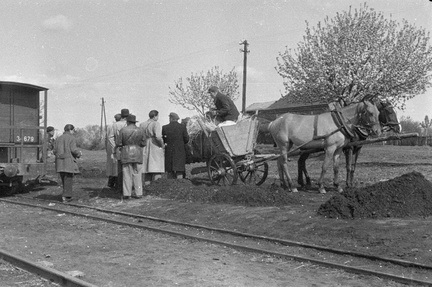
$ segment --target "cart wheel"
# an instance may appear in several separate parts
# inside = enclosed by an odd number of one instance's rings
[[[246,184],[254,184],[259,186],[260,185],[264,183],[268,175],[268,171],[269,167],[266,161],[262,163],[258,164],[253,163],[243,167],[239,168],[238,172],[241,180]]]
[[[234,162],[228,155],[224,154],[214,154],[210,159],[208,163],[208,171],[209,177],[212,183],[213,184],[226,186],[227,185],[234,185],[237,181],[238,175],[236,166]]]

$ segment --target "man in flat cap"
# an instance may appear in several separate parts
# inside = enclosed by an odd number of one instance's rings
[[[189,136],[186,129],[186,126],[179,123],[178,124],[179,116],[173,112],[169,114],[169,124],[162,126],[162,134],[165,145],[165,171],[169,178],[183,178],[185,171],[186,157],[186,153],[185,146],[189,140]]]
[[[108,178],[108,187],[112,188],[116,188],[117,184],[118,168],[118,164],[117,159],[114,155],[115,148],[114,133],[114,127],[115,123],[121,121],[121,114],[117,114],[114,116],[115,122],[107,126],[106,135],[106,152],[107,156],[106,167],[106,175]]]
[[[113,124],[113,132],[109,139],[110,144],[112,144],[113,151],[113,159],[115,158],[117,161],[117,172],[118,170],[116,186],[118,191],[122,194],[122,181],[123,183],[122,174],[122,168],[120,160],[120,149],[115,147],[115,144],[119,135],[120,130],[127,125],[126,119],[129,115],[129,110],[127,109],[122,109],[120,113],[121,119]]]
[[[216,107],[216,110],[214,110],[216,117],[216,125],[223,123],[222,125],[226,125],[235,124],[238,118],[239,113],[235,105],[231,99],[227,96],[219,92],[219,88],[215,86],[211,86],[208,90],[208,92],[213,99],[214,99],[214,103]]]

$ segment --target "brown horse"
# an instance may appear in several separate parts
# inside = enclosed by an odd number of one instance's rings
[[[378,101],[377,106],[379,113],[379,120],[383,131],[387,132],[400,133],[401,130],[395,109],[390,102]],[[346,186],[350,187],[353,186],[353,182],[356,165],[362,146],[360,145],[353,146],[349,146],[342,148],[345,155],[346,163]],[[300,186],[310,186],[312,183],[306,168],[306,161],[312,152],[305,150],[303,150],[298,160],[298,176],[297,181]],[[351,138],[351,142],[361,141],[366,139],[370,134],[366,131],[366,133],[354,132],[355,136]],[[306,185],[303,179],[303,173],[305,177]],[[322,150],[315,150],[314,152],[324,151]]]
[[[328,112],[317,115],[302,115],[287,113],[281,116],[269,124],[268,129],[272,136],[280,151],[280,156],[278,159],[278,168],[281,185],[288,188],[293,192],[297,192],[297,188],[294,186],[288,171],[288,153],[295,144],[296,149],[304,148],[309,149],[324,149],[325,155],[320,178],[318,182],[320,193],[326,193],[323,182],[325,173],[333,159],[334,179],[334,183],[337,187],[339,183],[338,174],[338,170],[340,155],[344,146],[348,143],[350,138],[349,132],[351,126],[358,126],[364,129],[369,130],[374,134],[381,135],[381,127],[379,123],[379,112],[376,105],[369,101],[361,101],[336,111]],[[342,192],[342,190],[339,186],[337,191]]]

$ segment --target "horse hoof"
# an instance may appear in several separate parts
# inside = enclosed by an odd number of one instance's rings
[[[297,193],[298,191],[298,189],[297,188],[293,188],[292,191],[293,193]]]

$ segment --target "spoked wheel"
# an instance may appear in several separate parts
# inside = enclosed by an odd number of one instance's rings
[[[238,176],[237,169],[235,164],[233,160],[228,155],[224,154],[214,154],[210,159],[208,163],[208,171],[209,177],[212,183],[213,184],[226,186],[229,185],[233,185],[237,182]]]
[[[268,175],[268,171],[269,167],[267,163],[267,162],[258,163],[252,162],[247,164],[246,164],[239,167],[238,172],[241,180],[246,184],[251,184],[260,185],[264,183]]]

